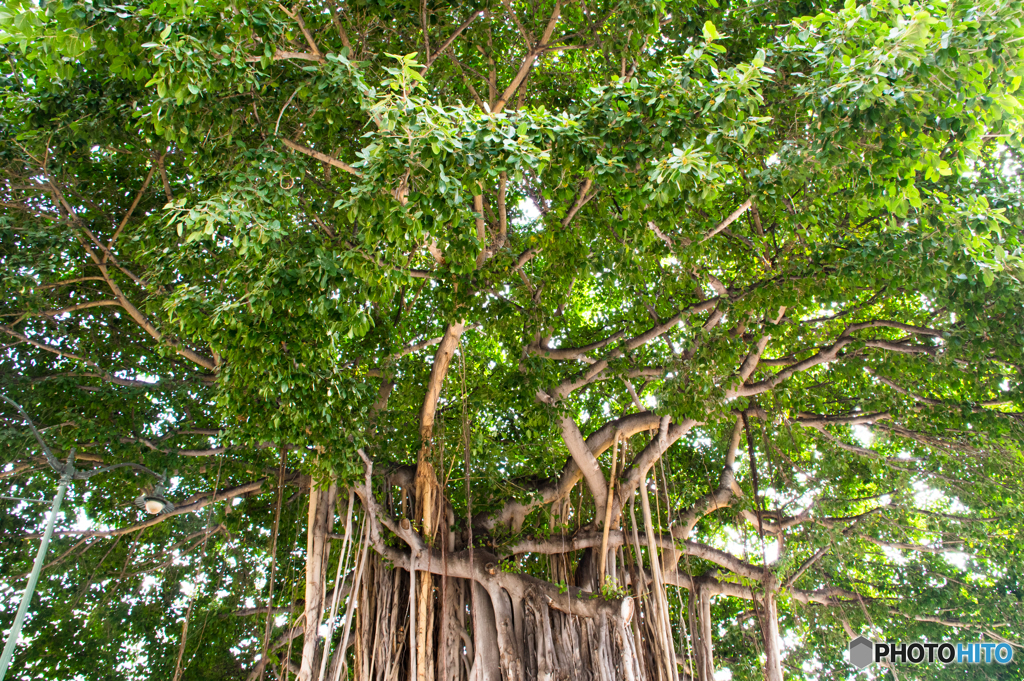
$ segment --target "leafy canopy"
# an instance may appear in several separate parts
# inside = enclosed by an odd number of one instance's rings
[[[842,656],[849,628],[890,638],[1022,640],[1021,431],[1024,354],[1021,223],[1021,2],[798,2],[516,3],[308,2],[290,7],[258,0],[130,3],[13,0],[0,10],[2,391],[24,406],[55,451],[76,450],[80,468],[134,462],[166,475],[179,514],[149,521],[129,502],[153,479],[124,468],[74,483],[17,661],[19,678],[173,678],[186,609],[191,622],[182,678],[244,678],[261,652],[263,619],[227,615],[265,604],[279,450],[288,449],[274,600],[286,605],[302,596],[306,511],[298,493],[333,476],[346,486],[363,480],[362,447],[381,474],[417,464],[434,354],[447,330],[466,324],[441,388],[430,455],[461,538],[470,501],[478,545],[500,556],[503,567],[557,582],[547,551],[519,550],[523,539],[584,533],[602,526],[611,450],[573,449],[573,428],[587,436],[644,417],[654,424],[629,433],[630,470],[619,467],[618,512],[640,483],[640,455],[671,419],[673,441],[649,463],[661,489],[655,521],[682,547],[674,584],[702,575],[717,585],[715,652],[737,680],[761,678],[758,635],[746,616],[763,574],[777,578],[787,678],[853,674]],[[6,581],[2,619],[10,621],[42,520],[36,507],[5,501],[0,556]],[[2,437],[8,495],[49,495],[54,480],[20,416],[5,410]],[[728,470],[736,481],[727,504],[709,503]],[[470,495],[462,483],[464,437],[469,442]],[[1015,673],[971,667],[956,676]]]

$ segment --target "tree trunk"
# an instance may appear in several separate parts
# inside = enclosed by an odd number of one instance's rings
[[[761,626],[764,649],[766,654],[765,671],[765,681],[783,681],[781,662],[781,641],[778,628],[778,619],[776,595],[774,591],[768,590],[762,598],[758,599],[758,614]]]
[[[463,322],[448,325],[436,352],[420,415],[420,428],[421,446],[418,454],[415,481],[416,510],[420,536],[430,545],[436,536],[443,506],[440,487],[431,460],[433,441],[433,426],[437,403],[451,359],[466,326]],[[433,645],[434,595],[433,579],[425,573],[417,581],[415,598],[416,626],[416,681],[434,681],[435,658]]]
[[[388,568],[376,553],[368,557],[366,569],[359,592],[359,607],[356,611],[356,646],[354,678],[364,681],[391,681],[408,679],[408,591],[409,583],[407,571]]]
[[[523,680],[522,669],[522,660],[516,626],[513,615],[513,605],[509,594],[499,586],[490,590],[491,602],[493,607],[497,632],[497,640],[498,654],[503,681],[519,681]]]
[[[480,581],[450,576],[427,629],[438,645],[429,647],[433,667],[427,672],[440,681],[664,681],[672,675],[665,667],[664,629],[657,623],[652,590],[642,600],[624,599],[620,610],[596,609],[597,600],[578,595],[563,600],[537,590],[537,581],[521,583],[502,578],[499,571],[497,580],[507,585],[507,589],[484,575]],[[357,591],[358,603],[354,628],[354,678],[363,681],[406,681],[422,671],[419,660],[411,667],[409,649],[414,620],[410,622],[410,583],[408,570],[392,567],[375,553],[369,556]],[[713,666],[710,650],[710,602],[707,592],[695,597],[694,616],[702,621],[694,627],[698,658],[708,671],[700,680],[711,681]],[[440,579],[438,575],[417,570],[416,582]],[[437,599],[441,589],[434,589],[433,597]]]
[[[301,663],[298,681],[317,681],[315,677],[318,671],[319,626],[323,612],[324,591],[324,583],[329,555],[329,541],[327,536],[333,527],[334,511],[338,490],[337,486],[333,481],[326,490],[311,486],[310,494],[308,524],[305,599],[305,632]]]
[[[501,681],[501,670],[498,652],[497,625],[490,595],[484,587],[477,582],[473,582],[473,590],[472,603],[474,650],[475,654],[470,681]]]
[[[689,603],[689,614],[694,654],[695,676],[700,681],[713,681],[714,673],[714,665],[711,632],[710,593],[699,585],[699,581],[695,580],[695,592],[690,592]]]
[[[423,572],[416,575],[415,611],[416,615],[416,658],[417,662],[416,681],[433,681],[434,658],[434,649],[432,642],[434,611],[434,585],[431,573]],[[424,445],[419,458],[415,480],[416,508],[421,534],[430,545],[437,534],[440,500],[439,487],[433,465],[428,461],[429,445]]]
[[[647,574],[631,504],[633,550],[642,561],[627,560],[622,565],[639,598],[603,599],[598,591],[599,545],[571,549],[552,555],[546,567],[569,582],[561,587],[529,575],[502,568],[513,565],[486,551],[456,550],[454,514],[446,511],[430,462],[421,454],[417,472],[415,505],[408,513],[427,524],[415,528],[408,518],[387,527],[411,548],[397,547],[384,541],[379,528],[370,544],[377,554],[368,563],[358,594],[354,676],[361,681],[521,681],[537,679],[548,681],[676,681],[679,672],[658,549],[654,520],[644,485],[639,490],[644,513],[644,533],[652,570]],[[711,681],[714,667],[710,646],[710,593],[705,587],[693,600],[695,641],[705,671],[700,681]],[[370,522],[384,515],[368,488],[359,493]],[[576,580],[588,583],[589,591],[571,583]]]

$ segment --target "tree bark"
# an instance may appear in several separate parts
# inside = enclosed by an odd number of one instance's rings
[[[310,494],[308,522],[305,599],[305,633],[298,681],[316,681],[315,676],[318,670],[317,657],[319,638],[319,627],[322,615],[324,596],[324,582],[328,559],[329,533],[333,527],[334,510],[338,489],[336,484],[332,481],[326,490],[311,486]]]
[[[501,681],[501,671],[498,652],[497,625],[490,595],[486,589],[477,582],[472,581],[472,593],[473,635],[475,652],[470,681]]]
[[[519,681],[523,680],[522,671],[522,658],[513,614],[511,598],[507,591],[498,585],[490,589],[491,603],[494,610],[496,627],[498,655],[503,681]]]
[[[415,481],[416,510],[420,534],[429,545],[437,533],[443,502],[437,477],[431,460],[433,427],[437,404],[451,360],[465,327],[463,321],[447,326],[435,356],[420,415],[421,447],[418,454]],[[417,582],[415,596],[417,681],[433,681],[435,654],[430,642],[433,631],[434,609],[433,581],[429,574],[424,574]]]
[[[765,681],[783,681],[781,662],[781,640],[778,627],[777,599],[774,591],[768,590],[759,601],[758,615],[760,620],[764,649],[766,654],[765,671]]]
[[[651,601],[655,615],[653,619],[656,635],[659,639],[663,653],[662,661],[668,681],[678,681],[678,675],[674,649],[670,632],[670,622],[665,592],[655,538],[647,488],[645,470],[638,492],[644,517],[653,582],[652,597]]]
[[[713,681],[714,675],[714,665],[711,632],[710,593],[699,581],[694,580],[694,589],[690,592],[689,603],[689,614],[694,653],[694,663],[696,676],[699,681]]]

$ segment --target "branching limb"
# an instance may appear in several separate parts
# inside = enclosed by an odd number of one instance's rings
[[[476,11],[461,25],[448,38],[434,53],[430,55],[419,75],[425,75],[426,72],[441,54],[447,52],[456,39],[478,18],[484,15],[484,11]]]
[[[680,514],[679,524],[674,529],[674,533],[683,540],[687,539],[695,526],[700,519],[720,508],[727,506],[731,501],[734,493],[739,495],[740,491],[735,479],[735,461],[740,445],[743,428],[742,418],[737,416],[728,447],[725,464],[722,470],[718,488],[712,492],[702,497],[688,509]]]
[[[565,498],[583,477],[579,467],[570,456],[557,480],[545,482],[535,488],[532,501],[521,503],[517,501],[508,501],[501,510],[489,516],[482,514],[474,519],[474,526],[486,530],[492,530],[498,525],[512,525],[523,518],[533,508]],[[597,458],[612,445],[616,432],[627,438],[641,432],[657,429],[661,420],[654,412],[645,411],[626,416],[610,421],[586,438],[585,445]]]
[[[911,398],[919,403],[934,406],[944,406],[961,408],[965,406],[958,403],[928,398],[901,387],[892,380],[875,372],[869,371],[878,381],[900,394]],[[1006,399],[1000,400],[988,400],[976,403],[979,407],[971,407],[972,413],[992,413],[990,409],[985,409],[985,407],[994,407],[1001,406],[1012,403],[1012,400]]]
[[[747,384],[727,390],[727,398],[755,396],[773,389],[796,374],[822,364],[830,363],[838,358],[845,347],[856,341],[871,347],[901,352],[932,352],[936,349],[929,346],[910,346],[899,343],[877,340],[866,341],[855,338],[851,334],[862,330],[874,328],[892,328],[928,336],[940,336],[942,332],[932,329],[912,326],[887,320],[873,320],[849,325],[831,345],[820,348],[815,354],[802,361],[792,364],[781,370],[771,377],[752,384]]]
[[[437,403],[453,354],[466,327],[465,322],[458,322],[447,326],[435,355],[425,395],[420,413],[419,424],[421,438],[422,442],[429,442],[432,436],[434,420],[437,407]]]
[[[76,311],[98,307],[109,306],[121,307],[121,303],[116,300],[99,300],[81,303],[54,310],[50,310],[39,312],[25,313],[22,317],[40,316],[52,318],[64,314]]]
[[[26,422],[28,425],[44,454],[48,463],[53,470],[59,473],[63,473],[64,469],[64,465],[59,461],[45,441],[36,427],[34,423],[22,406],[5,395],[0,394],[0,398],[15,408]]]
[[[141,187],[129,209],[126,213],[108,242],[106,252],[109,253],[109,249],[113,248],[114,244],[134,212],[148,187],[157,168],[154,164],[150,169]],[[103,259],[106,259],[106,254]]]
[[[561,12],[560,2],[556,1],[554,9],[539,43],[535,46],[526,45],[527,53],[516,75],[492,107],[492,113],[500,113],[528,76],[536,59],[545,52]]]
[[[624,470],[620,479],[616,496],[614,514],[619,513],[625,500],[641,483],[645,478],[648,471],[674,443],[699,423],[692,419],[685,419],[675,424],[671,423],[670,417],[664,416],[660,420],[658,433]]]
[[[789,577],[785,581],[783,585],[783,589],[791,589],[798,579],[830,550],[832,546],[827,546],[819,549],[811,556],[800,564],[797,570]]]
[[[571,417],[563,415],[559,420],[563,440],[593,495],[596,508],[603,509],[607,505],[608,485],[595,454],[589,449],[577,425]]]
[[[301,31],[313,53],[318,56],[320,61],[323,61],[322,54],[315,42],[312,35],[306,26],[298,8],[291,10],[287,9],[284,5],[279,2],[277,4],[282,10],[287,15],[297,23]]]

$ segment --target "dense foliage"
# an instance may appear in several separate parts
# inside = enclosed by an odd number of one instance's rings
[[[821,4],[809,2],[395,2],[310,0],[290,6],[258,0],[130,3],[13,0],[0,9],[0,391],[19,404],[60,459],[75,451],[77,471],[10,678],[317,679],[322,660],[332,678],[417,674],[417,679],[624,678],[825,678],[1019,678],[1024,658],[1024,451],[1024,302],[1020,160],[1023,5],[1017,0]],[[1012,665],[849,667],[845,646],[858,633],[881,639],[1010,642],[1017,652]],[[1,621],[7,630],[34,554],[45,507],[5,499],[0,520]],[[49,498],[56,480],[23,415],[5,403],[0,420],[5,496]],[[139,493],[166,494],[175,511],[150,517],[133,503]],[[350,641],[345,616],[350,590],[360,595]],[[410,553],[420,571],[409,585]]]

